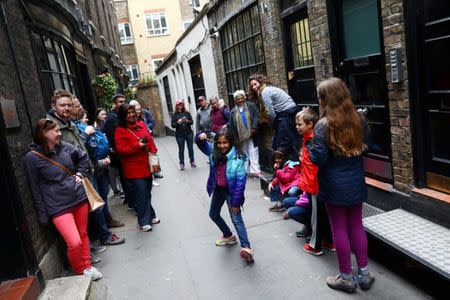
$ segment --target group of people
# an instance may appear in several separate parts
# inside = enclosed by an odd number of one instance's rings
[[[124,95],[118,94],[113,97],[113,106],[108,116],[106,109],[100,108],[96,111],[94,125],[88,125],[89,120],[77,97],[65,90],[55,90],[51,100],[51,107],[43,119],[38,120],[34,129],[33,140],[25,157],[26,171],[36,208],[39,222],[44,225],[52,222],[67,244],[67,255],[70,266],[75,274],[84,274],[95,280],[102,279],[102,273],[92,265],[102,260],[94,254],[105,251],[107,246],[123,244],[125,239],[111,232],[109,228],[125,226],[122,222],[113,218],[108,205],[108,196],[110,189],[108,172],[114,170],[118,173],[124,195],[124,203],[128,204],[129,209],[135,211],[139,228],[145,232],[152,231],[152,225],[160,223],[151,202],[151,195],[153,176],[164,177],[160,174],[152,174],[149,162],[149,154],[156,155],[157,149],[152,136],[152,130],[155,125],[154,116],[147,110],[143,109],[137,101],[127,104]],[[104,206],[91,212],[87,198],[87,194],[82,182],[87,177],[104,202]],[[117,182],[110,182],[113,187]]]
[[[237,244],[237,239],[225,221],[220,215],[221,207],[226,203],[241,245],[240,256],[250,263],[254,261],[254,254],[241,213],[245,198],[244,193],[247,175],[258,169],[258,144],[253,142],[261,122],[269,122],[274,132],[273,143],[274,177],[268,186],[270,198],[275,204],[268,211],[283,211],[284,219],[293,219],[305,225],[302,230],[295,233],[299,237],[307,237],[303,248],[306,252],[318,256],[323,254],[323,249],[337,252],[340,273],[325,280],[330,288],[351,293],[356,291],[358,284],[361,289],[370,289],[376,277],[368,268],[367,238],[362,223],[362,203],[367,200],[367,193],[362,156],[369,146],[367,125],[353,106],[349,90],[341,79],[333,78],[321,82],[317,89],[320,111],[320,118],[312,108],[299,109],[292,99],[285,91],[271,85],[267,78],[261,75],[249,77],[249,95],[253,101],[246,101],[246,93],[240,89],[234,93],[236,105],[231,111],[228,123],[215,132],[212,140],[208,135],[207,104],[201,105],[197,115],[198,130],[195,140],[201,151],[209,156],[210,172],[207,183],[208,195],[212,195],[209,213],[210,218],[220,229],[222,236],[214,243],[218,246]],[[351,252],[355,254],[358,267],[356,276],[352,275]],[[300,149],[295,143],[302,140]]]
[[[376,278],[368,268],[367,239],[362,224],[362,204],[367,198],[362,155],[367,149],[367,126],[353,106],[348,88],[341,79],[333,78],[321,82],[317,88],[320,110],[320,118],[312,108],[300,109],[286,92],[276,87],[262,74],[249,77],[249,91],[238,90],[233,93],[235,105],[231,110],[216,98],[199,97],[195,133],[192,129],[193,119],[182,99],[176,101],[171,124],[175,130],[179,153],[180,171],[185,170],[184,147],[187,143],[191,168],[195,168],[193,142],[209,159],[210,173],[207,182],[207,191],[211,198],[209,216],[223,234],[214,242],[218,246],[235,245],[238,240],[220,214],[222,206],[226,203],[241,246],[240,255],[249,264],[255,259],[241,211],[245,200],[244,194],[247,176],[261,176],[259,161],[260,128],[265,122],[274,130],[273,143],[274,177],[268,187],[273,205],[269,210],[273,212],[282,211],[284,219],[293,219],[305,225],[296,235],[305,238],[304,251],[320,256],[324,249],[337,252],[340,273],[325,280],[330,288],[354,293],[358,285],[363,289],[369,289]],[[99,240],[102,245],[118,245],[126,241],[110,232],[108,227],[124,226],[112,217],[107,204],[108,189],[108,166],[117,168],[128,208],[136,212],[139,229],[145,232],[152,231],[152,225],[160,223],[152,204],[153,173],[149,163],[149,155],[157,155],[157,148],[152,136],[154,117],[137,102],[126,103],[125,97],[119,94],[113,97],[113,107],[108,115],[105,109],[98,109],[93,126],[87,125],[88,120],[81,110],[79,101],[67,91],[57,90],[52,98],[52,106],[46,117],[37,122],[32,145],[25,158],[27,172],[40,223],[46,224],[51,221],[66,241],[68,259],[74,273],[91,276],[95,281],[103,276],[92,264],[90,241]],[[103,208],[91,213],[81,181],[85,176],[91,180],[106,204]],[[351,252],[355,253],[358,266],[357,276],[352,275]]]

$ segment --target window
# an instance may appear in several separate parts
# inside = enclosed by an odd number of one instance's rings
[[[164,59],[162,58],[160,59],[153,59],[152,62],[152,67],[153,73],[155,73],[156,69],[161,65]]]
[[[189,27],[193,20],[191,19],[187,19],[189,20],[184,20],[183,23],[183,29],[184,31],[187,30],[188,26]]]
[[[167,14],[164,12],[159,13],[146,14],[146,19],[147,35],[150,36],[164,35],[168,34],[168,28],[166,20],[166,15]]]
[[[129,78],[129,85],[136,85],[139,81],[139,72],[138,65],[134,64],[130,65],[127,65],[126,67],[126,71],[127,75]]]
[[[77,79],[74,72],[74,67],[75,63],[73,53],[63,44],[46,36],[37,33],[33,33],[33,39],[37,54],[38,63],[42,77],[42,82],[46,101],[49,101],[55,89],[65,89],[76,95],[78,94],[76,83]],[[51,104],[45,103],[49,106]]]
[[[200,1],[198,0],[191,0],[191,3],[193,7],[199,7],[200,5]]]
[[[258,7],[256,5],[244,11],[244,13],[232,19],[225,25],[220,34],[223,52],[223,57],[227,86],[229,97],[230,107],[234,103],[233,92],[239,89],[246,90],[247,86],[247,81],[250,75],[256,73],[265,73],[265,65],[262,41],[259,19]]]
[[[119,35],[120,39],[122,45],[128,44],[132,44],[134,41],[132,34],[131,28],[129,23],[119,23],[118,26]]]
[[[310,66],[314,64],[313,59],[311,43],[309,28],[308,18],[304,18],[298,22],[291,25],[291,35],[294,58],[294,67],[298,68]]]

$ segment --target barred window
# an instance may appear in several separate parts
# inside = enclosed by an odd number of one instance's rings
[[[259,19],[258,6],[256,5],[249,8],[239,15],[230,20],[223,28],[220,33],[222,46],[224,66],[229,97],[230,106],[234,105],[233,92],[239,89],[247,90],[247,81],[250,75],[256,73],[265,73],[265,64],[262,40]]]
[[[313,59],[310,34],[309,27],[308,18],[304,18],[298,22],[291,25],[291,33],[292,43],[294,58],[294,68],[300,68],[310,66],[314,64]]]

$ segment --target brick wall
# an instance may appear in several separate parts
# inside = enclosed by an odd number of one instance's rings
[[[160,97],[158,87],[156,83],[151,84],[143,84],[138,86],[137,94],[137,98],[143,107],[148,109],[152,112],[155,117],[156,125],[153,131],[153,135],[158,136],[165,136],[166,134],[164,124],[163,112],[162,110]]]
[[[386,56],[386,76],[388,83],[388,91],[391,127],[392,153],[392,160],[394,179],[394,187],[402,192],[409,193],[413,184],[412,148],[411,141],[410,112],[407,73],[407,69],[405,47],[405,35],[404,12],[403,1],[399,0],[381,0],[381,14],[383,29],[384,44]],[[401,52],[401,62],[403,66],[403,73],[405,80],[399,83],[394,83],[390,82],[391,75],[389,61],[389,50],[395,48],[400,48]]]

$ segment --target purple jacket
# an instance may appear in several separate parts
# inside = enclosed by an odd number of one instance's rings
[[[74,178],[59,167],[30,151],[25,156],[25,164],[27,176],[38,215],[38,219],[41,224],[47,224],[52,217],[61,214],[82,203],[87,199],[83,186],[81,182],[77,183]],[[47,157],[58,162],[74,173],[79,172],[85,176],[88,174],[89,168],[88,157],[87,153],[70,144],[62,141]],[[29,149],[41,152],[40,146],[32,144]]]
[[[216,132],[217,132],[226,124],[228,124],[230,117],[230,111],[225,105],[220,108],[216,110],[212,109],[211,109],[210,113],[211,127],[211,131]]]
[[[226,177],[227,185],[230,196],[230,202],[231,206],[238,207],[243,205],[245,200],[244,194],[247,176],[245,169],[247,159],[246,155],[237,153],[236,148],[233,146],[227,155],[226,170]],[[212,145],[205,140],[199,140],[197,135],[195,140],[198,147],[203,153],[209,156],[210,162],[210,172],[206,189],[210,197],[215,188],[216,182],[216,178],[214,162],[212,158]]]

